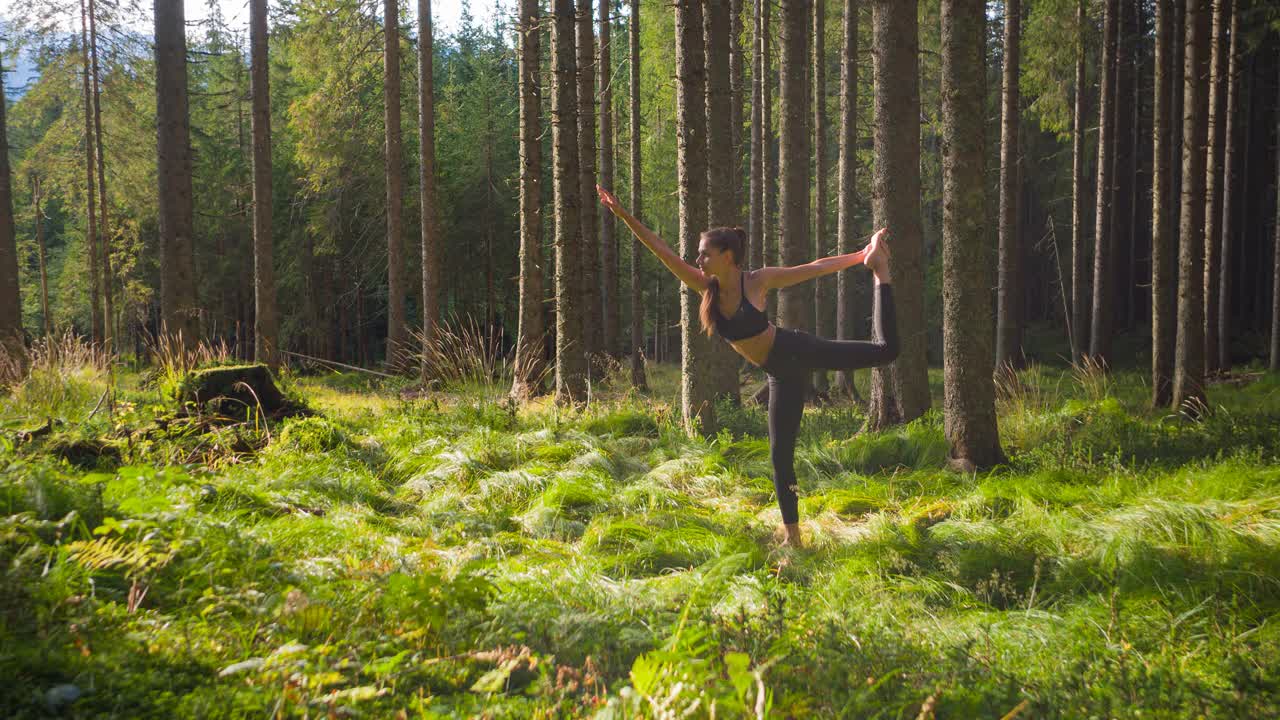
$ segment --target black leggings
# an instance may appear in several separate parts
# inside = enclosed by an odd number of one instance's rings
[[[850,370],[889,364],[898,356],[899,348],[895,313],[891,284],[876,285],[872,341],[839,341],[820,338],[805,332],[781,328],[777,329],[773,345],[762,368],[768,373],[769,392],[768,425],[775,488],[784,524],[798,522],[798,509],[794,455],[810,373],[815,370]]]

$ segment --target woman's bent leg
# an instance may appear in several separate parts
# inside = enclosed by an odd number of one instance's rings
[[[805,375],[796,373],[789,373],[781,377],[769,374],[769,391],[768,424],[770,444],[770,455],[774,473],[775,489],[784,524],[795,524],[798,520],[798,500],[796,492],[796,476],[794,468],[794,457],[796,442],[804,405]]]
[[[880,366],[891,363],[898,356],[899,348],[896,319],[891,285],[881,284],[876,289],[873,333],[874,341],[842,341],[825,339],[805,333],[800,334],[798,353],[804,364],[815,369],[846,370]]]

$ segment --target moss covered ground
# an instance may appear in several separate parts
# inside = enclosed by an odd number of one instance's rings
[[[117,370],[115,403],[101,403],[109,378],[99,366],[43,367],[0,400],[0,711],[3,717],[767,717],[974,718],[1271,717],[1280,695],[1280,378],[1246,370],[1209,390],[1210,415],[1197,422],[1149,409],[1144,377],[1035,366],[1002,389],[999,420],[1011,465],[975,475],[949,473],[940,413],[884,433],[860,433],[864,418],[856,405],[840,404],[807,410],[797,456],[805,550],[780,551],[772,539],[776,522],[763,409],[720,407],[727,429],[711,439],[689,439],[678,424],[676,369],[650,366],[651,392],[597,386],[586,410],[561,410],[545,399],[519,409],[504,401],[502,381],[423,395],[354,374],[282,378],[287,395],[315,412],[279,422],[253,416],[228,425],[177,414],[143,374]],[[941,407],[940,372],[934,371],[935,407]]]

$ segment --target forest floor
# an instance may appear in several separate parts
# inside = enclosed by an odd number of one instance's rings
[[[1210,415],[1198,422],[1150,410],[1145,373],[1110,374],[1035,365],[1002,389],[998,412],[1009,466],[971,476],[949,472],[940,410],[887,433],[861,433],[862,412],[850,403],[807,409],[797,455],[805,550],[780,551],[763,408],[721,406],[727,429],[709,440],[688,438],[678,424],[678,369],[650,366],[651,392],[627,392],[616,371],[584,411],[559,410],[547,399],[517,410],[505,401],[505,381],[422,395],[356,374],[283,377],[285,391],[314,414],[264,422],[253,413],[229,425],[175,414],[161,375],[117,368],[115,408],[101,402],[110,377],[100,364],[49,357],[0,401],[0,710],[3,717],[610,717],[1118,718],[1271,716],[1280,696],[1280,379],[1248,368],[1209,390]],[[941,408],[941,372],[934,369],[934,408]]]

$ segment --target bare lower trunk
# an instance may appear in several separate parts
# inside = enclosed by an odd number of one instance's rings
[[[841,54],[839,155],[838,162],[838,181],[837,254],[854,252],[857,241],[855,218],[857,204],[856,199],[858,76],[858,0],[844,0],[842,25],[843,35],[843,49]],[[836,324],[837,340],[852,340],[855,336],[854,318],[857,314],[853,284],[857,279],[852,272],[837,273]],[[840,391],[856,397],[853,371],[841,371],[836,374],[835,384]]]
[[[1232,362],[1230,354],[1232,273],[1230,263],[1234,233],[1232,208],[1234,191],[1241,185],[1241,180],[1235,177],[1235,167],[1237,160],[1235,136],[1237,132],[1236,116],[1239,109],[1239,28],[1240,0],[1232,3],[1230,15],[1230,45],[1228,53],[1227,98],[1224,140],[1223,200],[1221,206],[1221,237],[1220,241],[1217,316],[1217,346],[1209,351],[1216,353],[1218,369],[1223,372],[1230,371]]]
[[[583,339],[581,288],[582,243],[580,214],[584,212],[580,192],[582,178],[579,170],[577,74],[575,31],[576,25],[574,0],[554,0],[554,22],[552,34],[552,52],[554,67],[554,82],[552,102],[553,185],[555,214],[556,334],[556,363],[555,388],[557,404],[586,402],[586,354]]]
[[[1184,92],[1182,170],[1182,197],[1180,223],[1178,317],[1172,402],[1176,409],[1196,416],[1204,410],[1203,272],[1205,189],[1205,148],[1208,141],[1206,121],[1209,101],[1209,36],[1211,16],[1211,0],[1188,0],[1186,14],[1185,88]]]
[[[812,0],[802,1],[783,4],[782,9],[781,40],[779,142],[779,216],[778,243],[781,266],[793,266],[808,262],[811,249],[809,231],[810,149],[805,74],[808,61]],[[812,291],[800,284],[778,291],[778,319],[781,327],[804,330],[811,321]]]
[[[100,254],[102,285],[102,320],[103,346],[110,352],[114,350],[113,309],[113,288],[110,245],[111,235],[109,222],[105,172],[104,143],[102,130],[100,76],[97,47],[96,18],[95,0],[88,0],[88,12],[92,85],[95,150],[97,170],[97,188],[99,196],[98,250]]]
[[[1205,365],[1206,372],[1213,373],[1219,369],[1218,354],[1218,292],[1223,192],[1224,148],[1226,121],[1226,80],[1228,39],[1226,35],[1231,0],[1214,0],[1212,40],[1210,46],[1210,69],[1207,166],[1205,172],[1206,188],[1205,192],[1203,282]]]
[[[999,367],[1022,365],[1021,326],[1022,295],[1021,288],[1021,246],[1017,231],[1018,204],[1019,122],[1020,0],[1006,0],[1005,5],[1000,174],[999,274],[995,363]]]
[[[1116,62],[1119,0],[1105,0],[1104,37],[1101,67],[1095,239],[1093,278],[1093,300],[1089,354],[1104,362],[1109,354],[1114,310],[1111,303],[1112,289],[1113,224],[1115,127],[1115,102]]]
[[[0,57],[0,350],[3,354],[0,359],[12,365],[18,376],[25,374],[27,359],[23,334],[15,226],[12,201],[11,179],[5,116],[6,106],[3,82],[4,77],[3,60]],[[47,308],[45,314],[47,324]]]
[[[768,0],[755,0],[753,16],[751,123],[749,189],[748,236],[749,243],[746,265],[752,267],[763,265],[763,197],[764,193],[763,156],[764,131],[762,127],[764,114],[763,100],[764,78],[762,25],[763,21],[763,8]]]
[[[542,391],[544,346],[541,187],[541,97],[539,81],[540,39],[538,0],[521,0],[519,27],[520,154],[520,264],[519,287],[520,298],[519,323],[515,370],[511,395],[517,400],[524,400]]]
[[[1172,82],[1181,81],[1181,71],[1169,66],[1174,40],[1173,0],[1159,0],[1156,5],[1156,29],[1153,146],[1151,292],[1152,296],[1152,405],[1157,408],[1167,406],[1171,398],[1175,338],[1177,255],[1176,233],[1173,222],[1172,172],[1171,126],[1176,120],[1171,111]]]
[[[401,129],[398,0],[384,0],[384,94],[386,233],[388,260],[388,326],[386,360],[389,366],[398,369],[404,369],[408,354],[405,301],[402,214],[403,195],[402,146]]]
[[[735,226],[739,224],[737,197],[734,187],[740,182],[733,158],[735,154],[732,129],[731,46],[728,33],[731,26],[730,0],[706,0],[703,4],[703,34],[705,58],[706,170],[707,226]],[[743,360],[727,343],[718,337],[711,340],[708,358],[711,390],[715,398],[725,397],[739,403],[739,370]]]
[[[614,186],[613,110],[610,9],[613,0],[602,0],[599,4],[599,27],[600,39],[597,70],[598,83],[600,90],[599,118],[600,124],[599,163],[600,183],[611,190]],[[597,203],[600,232],[602,279],[602,351],[612,357],[619,357],[619,327],[620,319],[618,297],[617,238],[615,218],[611,212]]]
[[[630,80],[629,84],[631,211],[638,218],[643,219],[642,202],[642,178],[640,134],[641,130],[640,99],[640,0],[631,0],[631,14],[629,26],[629,44]],[[630,247],[631,299],[631,377],[633,387],[642,390],[647,389],[644,363],[641,350],[643,345],[643,305],[641,295],[641,278],[639,260],[641,256],[640,241],[633,234]],[[655,322],[655,336],[658,330]]]
[[[813,83],[814,193],[812,228],[814,232],[813,253],[814,258],[830,255],[831,245],[826,220],[827,203],[826,90],[825,61],[825,0],[814,0],[813,15]],[[832,288],[835,278],[828,276],[815,279],[813,291],[815,333],[820,337],[831,337],[834,320],[832,310]],[[817,393],[825,395],[829,392],[829,378],[825,371],[814,372],[814,388]]]
[[[677,0],[675,7],[677,82],[677,176],[679,199],[679,253],[685,260],[692,263],[696,258],[700,232],[706,227],[707,212],[706,101],[703,41],[703,3],[698,0]],[[677,285],[680,296],[682,416],[690,433],[713,434],[718,430],[710,363],[712,339],[703,335],[698,318],[699,296],[685,286]]]
[[[1090,294],[1087,287],[1086,240],[1085,163],[1085,144],[1088,90],[1086,84],[1085,60],[1086,56],[1085,36],[1087,19],[1085,0],[1079,0],[1077,7],[1076,72],[1075,97],[1073,121],[1073,195],[1071,332],[1073,361],[1078,360],[1087,350]]]
[[[596,125],[595,40],[593,26],[593,0],[578,0],[576,33],[578,82],[577,90],[578,110],[578,153],[580,165],[580,180],[579,195],[583,204],[580,215],[581,231],[581,265],[582,329],[585,351],[588,355],[588,368],[594,368],[594,356],[603,350],[601,295],[600,279],[602,278],[599,229],[595,198],[596,171]]]
[[[991,313],[989,248],[985,223],[985,160],[984,137],[985,60],[982,45],[972,41],[985,30],[985,0],[942,0],[943,181],[944,383],[944,424],[954,466],[964,469],[992,466],[1006,460],[999,442],[992,373],[994,336],[988,319]],[[1017,2],[1007,5],[1011,13]]]
[[[100,260],[100,238],[97,222],[97,204],[95,176],[95,137],[92,127],[92,100],[87,11],[85,0],[81,0],[81,50],[83,70],[83,93],[86,183],[85,189],[87,205],[87,223],[85,239],[85,251],[89,260],[91,319],[91,336],[94,343],[100,343],[103,339]]]
[[[443,259],[440,244],[435,170],[433,52],[434,44],[431,0],[418,0],[419,54],[418,58],[419,94],[419,178],[422,308],[422,357],[420,367],[421,380],[426,383],[432,370],[428,363],[429,350],[434,344],[440,312],[439,299]],[[532,311],[537,316],[529,330],[538,335],[540,343],[542,332],[542,310],[541,219],[540,208],[534,208],[538,240],[533,250],[537,272],[536,285],[528,290],[534,299]],[[536,165],[538,172],[533,180],[538,198],[541,191],[541,146],[535,141]],[[523,252],[525,212],[522,195],[521,215],[522,231],[521,282],[524,282],[525,257]],[[522,105],[521,125],[522,143],[526,119]],[[540,114],[540,104],[536,104],[531,111],[535,118]],[[533,73],[538,71],[538,59],[535,51]],[[541,344],[533,357],[542,359]],[[535,87],[534,103],[541,103]],[[536,122],[535,138],[542,131]],[[528,158],[522,160],[522,173],[525,168]],[[539,371],[535,368],[523,368],[531,373]],[[526,70],[522,64],[522,82]],[[521,314],[522,328],[526,318]]]
[[[184,14],[182,0],[155,0],[155,26],[157,109],[157,148],[158,212],[161,255],[161,310],[164,333],[175,336],[190,350],[199,340],[200,328],[194,262],[192,167],[189,125]]]
[[[274,368],[279,364],[273,261],[272,222],[272,179],[268,58],[268,29],[266,0],[251,0],[251,74],[253,157],[253,209],[254,311],[254,345],[256,359]]]
[[[902,339],[900,356],[891,366],[873,369],[868,414],[869,427],[880,428],[911,421],[923,415],[930,405],[925,348],[923,297],[924,268],[920,204],[920,112],[918,58],[918,23],[916,6],[894,0],[877,0],[873,5],[873,45],[879,50],[873,54],[875,81],[875,121],[874,140],[876,160],[873,179],[873,226],[891,228],[893,248],[892,263],[899,334]]]

